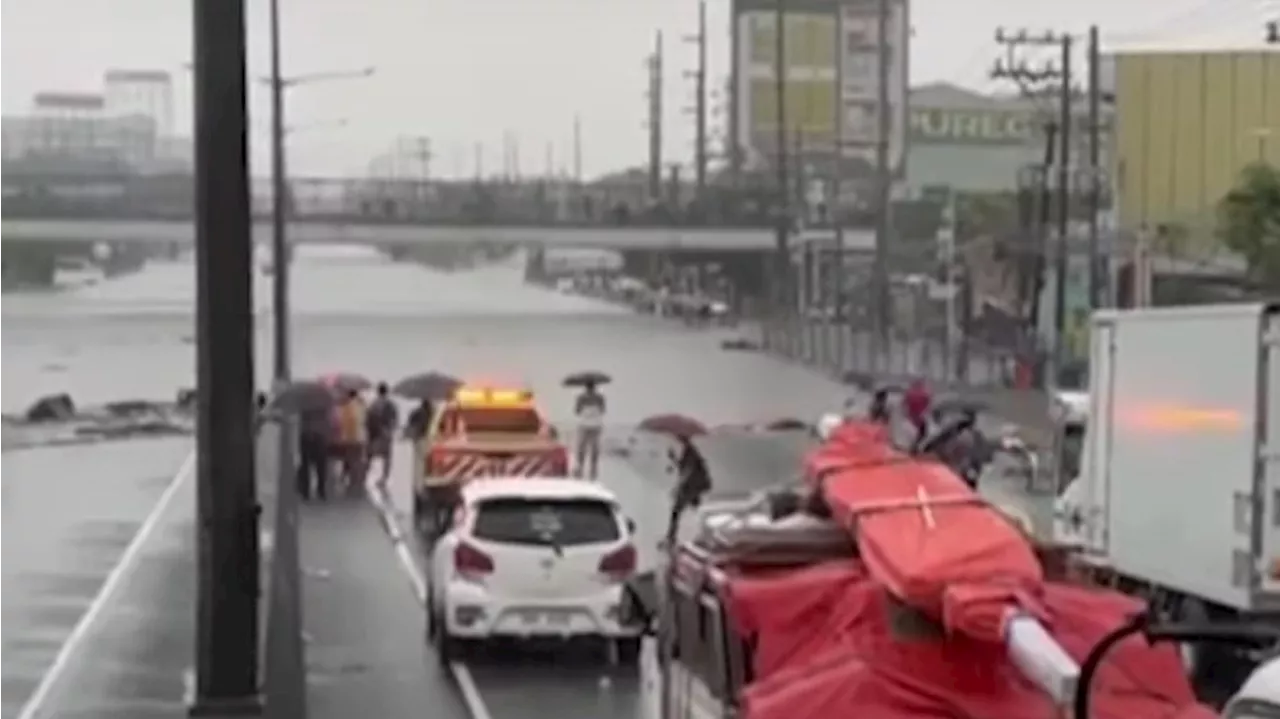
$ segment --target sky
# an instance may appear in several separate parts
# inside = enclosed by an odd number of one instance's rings
[[[694,67],[695,49],[684,38],[696,29],[697,1],[693,0],[282,0],[284,76],[375,67],[372,77],[303,85],[287,96],[288,123],[300,129],[290,137],[290,172],[314,177],[359,175],[400,136],[429,136],[434,156],[430,172],[437,175],[472,176],[478,144],[486,174],[502,169],[504,136],[512,137],[521,174],[534,174],[570,166],[574,118],[580,118],[582,167],[589,176],[645,162],[646,59],[658,30],[665,36],[665,156],[675,161],[692,155],[692,83],[683,74]],[[910,82],[946,81],[981,89],[994,89],[986,74],[1000,51],[993,38],[996,27],[1083,32],[1092,23],[1101,25],[1104,50],[1259,47],[1265,21],[1280,18],[1280,0],[1078,0],[1056,3],[1019,0],[911,0]],[[42,90],[96,92],[106,68],[169,70],[174,75],[178,123],[189,123],[191,2],[166,0],[3,0],[0,22],[3,112],[18,115],[29,109],[31,94]],[[722,86],[729,67],[729,0],[708,0],[709,77]],[[267,73],[267,0],[247,0],[251,76]],[[252,154],[257,175],[267,169],[268,96],[256,82],[250,100]]]

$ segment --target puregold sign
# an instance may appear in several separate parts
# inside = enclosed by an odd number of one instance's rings
[[[910,135],[912,142],[924,144],[975,145],[1022,145],[1034,140],[1035,132],[1034,114],[1030,112],[1002,110],[979,110],[914,108],[910,114]]]

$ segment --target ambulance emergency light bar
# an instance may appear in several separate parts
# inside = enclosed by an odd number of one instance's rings
[[[533,394],[530,390],[469,386],[464,386],[455,391],[453,399],[457,403],[467,405],[520,406],[529,405],[533,400]]]

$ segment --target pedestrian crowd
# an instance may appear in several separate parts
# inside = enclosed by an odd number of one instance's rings
[[[359,391],[348,389],[332,408],[317,408],[301,412],[298,443],[297,484],[299,495],[304,499],[327,499],[331,488],[343,495],[358,493],[364,488],[375,465],[380,465],[376,485],[384,489],[392,467],[394,437],[399,425],[399,412],[391,397],[386,383],[378,383],[372,401],[366,402]]]

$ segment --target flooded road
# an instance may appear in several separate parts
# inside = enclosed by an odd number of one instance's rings
[[[295,261],[292,291],[294,366],[296,376],[343,370],[390,381],[425,370],[438,370],[478,382],[527,384],[539,394],[552,421],[570,420],[572,396],[559,385],[565,374],[590,368],[612,374],[608,423],[622,444],[635,422],[650,414],[682,411],[710,424],[764,421],[788,416],[808,419],[843,402],[844,390],[812,371],[753,353],[720,351],[720,332],[695,330],[583,298],[558,294],[523,284],[520,263],[449,274],[391,262],[369,250],[309,247]],[[14,717],[188,453],[189,441],[165,440],[5,453],[4,458],[4,718]],[[193,272],[190,263],[154,264],[135,275],[57,295],[5,298],[4,411],[15,413],[39,395],[66,390],[84,404],[129,397],[165,399],[193,383]],[[589,667],[548,677],[525,665],[476,667],[475,682],[493,717],[636,716],[635,676],[614,676],[608,693],[600,694],[600,673]],[[645,445],[605,462],[604,481],[618,494],[638,524],[646,561],[665,522],[669,481],[661,447]],[[744,451],[728,446],[707,451],[721,487],[782,481],[794,454]],[[264,386],[270,361],[267,277],[258,277],[259,382]],[[190,522],[189,491],[183,490],[175,516]],[[182,667],[175,667],[162,692],[180,691]],[[403,474],[396,481],[398,509],[408,508]],[[324,719],[322,688],[313,716]],[[179,531],[171,540],[176,547],[190,538]],[[399,582],[385,591],[409,591]]]

